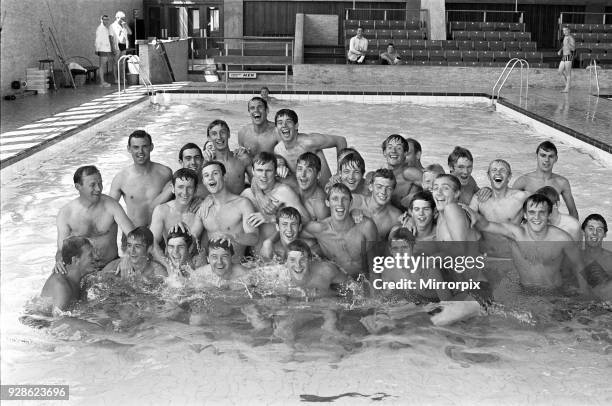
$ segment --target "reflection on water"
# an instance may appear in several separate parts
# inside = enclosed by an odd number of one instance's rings
[[[488,309],[488,313],[448,327],[433,327],[430,316],[437,313],[436,305],[422,306],[391,300],[371,300],[360,295],[313,301],[256,292],[216,290],[200,291],[187,287],[145,285],[95,274],[89,280],[89,300],[61,317],[42,312],[40,303],[25,304],[38,294],[52,266],[56,242],[55,217],[61,206],[77,195],[71,180],[76,167],[90,163],[99,166],[108,192],[112,177],[131,160],[125,150],[128,133],[142,127],[154,136],[153,159],[178,169],[178,150],[185,142],[203,143],[208,123],[217,117],[227,120],[232,131],[231,146],[235,146],[237,129],[248,120],[245,103],[202,102],[144,109],[80,146],[23,171],[13,179],[3,179],[1,285],[2,383],[70,383],[72,399],[114,400],[129,404],[162,403],[195,404],[204,397],[214,403],[226,403],[228,396],[256,405],[274,399],[280,402],[388,400],[395,403],[417,394],[423,403],[449,403],[458,398],[499,403],[502,393],[508,404],[553,402],[592,403],[605,398],[610,368],[602,356],[612,354],[612,310],[609,305],[556,296],[535,297],[521,290],[515,270],[490,270],[500,275],[495,295],[499,302]],[[418,139],[423,147],[423,164],[442,163],[456,144],[469,148],[475,156],[474,177],[480,185],[486,184],[486,168],[491,159],[502,157],[511,162],[515,178],[533,169],[535,147],[542,139],[525,126],[488,111],[485,106],[457,107],[429,107],[413,105],[312,104],[293,105],[300,115],[300,130],[344,135],[365,156],[369,170],[384,165],[379,145],[386,136],[396,132]],[[580,216],[596,211],[612,219],[612,203],[608,194],[610,169],[577,150],[559,144],[558,171],[570,179]],[[485,393],[479,383],[485,375],[494,395]],[[328,153],[329,164],[335,170],[335,158]],[[198,397],[184,388],[198,388]],[[581,181],[583,173],[589,173],[589,182]]]

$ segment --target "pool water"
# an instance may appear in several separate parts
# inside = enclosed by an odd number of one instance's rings
[[[510,269],[495,292],[502,303],[491,314],[447,327],[434,327],[423,307],[400,303],[372,303],[368,300],[309,303],[268,298],[253,302],[241,292],[197,292],[187,289],[173,291],[163,287],[141,287],[99,280],[100,288],[92,291],[92,300],[72,311],[77,320],[55,319],[50,328],[33,329],[18,322],[27,302],[38,294],[53,265],[56,241],[55,216],[62,205],[77,196],[71,178],[76,167],[92,163],[101,170],[106,193],[115,174],[132,160],[126,151],[127,135],[141,127],[154,136],[152,159],[178,169],[178,149],[186,142],[204,143],[207,125],[217,117],[227,121],[232,131],[231,146],[235,147],[237,130],[249,121],[245,102],[221,103],[215,99],[183,99],[160,106],[144,105],[127,119],[111,123],[93,139],[35,164],[3,181],[2,202],[1,308],[2,384],[70,384],[70,403],[109,404],[294,404],[304,401],[325,401],[340,404],[368,404],[375,400],[392,404],[611,404],[610,376],[612,369],[612,306],[605,304],[558,297],[529,298],[519,290],[517,273]],[[486,169],[491,160],[502,157],[511,163],[515,178],[535,168],[535,147],[547,137],[515,120],[488,109],[484,102],[467,105],[368,104],[345,102],[292,102],[282,104],[298,111],[300,131],[342,135],[365,156],[368,171],[384,165],[380,144],[388,134],[399,133],[419,140],[423,147],[422,164],[441,163],[445,168],[447,156],[456,144],[469,148],[475,157],[473,176],[480,186],[487,184]],[[611,167],[583,151],[558,143],[559,159],[555,171],[569,178],[581,218],[595,211],[612,220]],[[258,319],[270,328],[254,329],[247,317]],[[333,152],[326,155],[333,172],[336,166]]]

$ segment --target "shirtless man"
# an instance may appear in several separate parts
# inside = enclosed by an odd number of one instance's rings
[[[552,186],[560,193],[564,200],[570,215],[577,219],[579,218],[569,182],[566,178],[560,175],[553,173],[553,167],[558,159],[557,148],[551,141],[544,141],[536,148],[537,165],[537,169],[518,178],[514,183],[513,188],[526,191],[530,193],[535,193],[535,191],[544,186]]]
[[[501,159],[495,159],[490,164],[487,173],[491,185],[492,195],[487,201],[480,201],[476,195],[473,196],[470,205],[471,209],[483,215],[487,220],[500,223],[507,222],[518,225],[522,219],[522,209],[525,199],[529,197],[529,193],[515,189],[511,189],[508,185],[512,175],[510,164],[506,161]],[[481,249],[489,254],[497,257],[510,258],[511,254],[511,241],[502,235],[483,232],[483,238],[481,242]]]
[[[560,200],[560,197],[556,189],[551,186],[544,186],[536,191],[536,194],[541,194],[547,197],[552,202],[553,206],[549,219],[549,223],[567,232],[577,244],[581,239],[582,236],[580,222],[572,216],[559,212],[558,208]]]
[[[142,130],[136,130],[129,136],[127,150],[132,156],[133,164],[119,172],[112,181],[111,188],[109,195],[118,202],[123,196],[127,210],[127,214],[135,226],[149,226],[153,210],[161,201],[163,188],[172,177],[172,172],[170,168],[164,165],[151,161],[150,156],[154,146],[150,135]]]
[[[337,183],[330,189],[326,202],[331,211],[331,216],[321,221],[308,223],[305,227],[305,235],[315,237],[324,255],[331,260],[349,275],[355,278],[360,274],[367,274],[367,255],[373,245],[378,239],[378,232],[376,226],[372,220],[366,217],[357,225],[349,212],[352,199],[352,195],[348,187],[341,183]]]
[[[71,236],[78,236],[89,238],[94,248],[98,262],[97,266],[101,268],[118,257],[117,237],[118,225],[125,234],[135,228],[132,223],[120,205],[109,196],[102,194],[102,181],[101,174],[95,166],[84,166],[77,169],[73,178],[75,187],[79,193],[79,197],[70,202],[60,209],[57,219],[57,248],[55,272],[65,273],[65,268],[63,264],[61,250],[64,240]]]
[[[562,47],[558,50],[558,55],[562,56],[558,69],[559,74],[564,77],[565,87],[561,92],[565,93],[569,92],[571,79],[571,70],[573,62],[574,54],[576,48],[575,45],[575,38],[571,35],[569,27],[563,27],[562,30],[564,35]]]
[[[154,257],[158,262],[165,263],[165,259],[163,253],[167,235],[170,230],[177,224],[184,223],[192,227],[198,219],[197,214],[190,209],[197,191],[197,187],[198,177],[192,169],[181,168],[174,173],[172,179],[172,192],[175,196],[174,200],[161,204],[154,209],[150,228],[154,236],[153,253]]]
[[[225,167],[227,172],[224,178],[226,188],[233,194],[240,194],[245,188],[245,176],[248,172],[249,177],[251,177],[251,162],[249,157],[244,151],[238,155],[232,152],[229,148],[230,129],[227,123],[222,120],[214,120],[209,125],[207,129],[207,139],[212,142],[214,149],[214,155],[211,157],[209,152],[205,150],[205,161],[215,160],[221,162]]]
[[[424,168],[421,183],[423,190],[431,192],[433,187],[433,183],[436,177],[441,174],[445,174],[444,168],[438,164],[431,164]]]
[[[354,199],[362,200],[370,194],[364,175],[366,170],[365,167],[365,162],[359,153],[349,153],[341,159],[338,165],[340,176],[340,183],[344,184],[349,189]],[[327,192],[329,195],[329,190]]]
[[[416,238],[416,244],[414,250],[417,254],[433,255],[438,252],[438,248],[435,242],[436,238],[436,204],[431,192],[423,191],[413,195],[411,200],[407,205],[409,218],[406,219],[414,233]],[[394,233],[394,231],[405,226],[402,224],[397,224],[391,229],[390,234]]]
[[[191,207],[191,211],[195,212],[204,198],[208,195],[208,191],[202,182],[201,171],[203,163],[203,153],[199,146],[193,143],[188,143],[183,146],[179,152],[179,163],[182,168],[193,170],[197,175],[198,179],[196,188],[195,189],[195,198]],[[159,204],[165,203],[174,198],[172,179],[164,187],[164,188],[157,200]]]
[[[388,234],[391,229],[398,221],[403,212],[391,204],[392,197],[396,184],[395,175],[391,169],[379,169],[374,172],[371,182],[368,187],[371,195],[363,199],[354,199],[350,210],[358,210],[374,222],[378,231],[378,236],[380,240],[386,240]]]
[[[166,254],[167,261],[165,261],[169,276],[168,285],[181,286],[187,278],[190,278],[196,268],[200,267],[206,263],[205,257],[192,248],[195,242],[191,235],[186,231],[178,229],[174,229],[167,235]]]
[[[318,181],[319,174],[321,169],[321,162],[319,158],[315,153],[307,152],[299,156],[297,161],[296,172],[296,177],[300,199],[310,216],[311,220],[316,221],[322,220],[330,215],[329,207],[325,205],[326,196],[324,191]]]
[[[278,231],[278,236],[274,236],[263,242],[260,254],[264,259],[275,259],[284,262],[286,259],[289,244],[298,239],[299,235],[302,230],[302,221],[300,213],[294,207],[283,207],[278,210],[276,230]],[[316,253],[320,255],[320,250],[313,239],[302,238],[314,251],[316,248]]]
[[[198,237],[203,236],[203,230],[207,231],[208,239],[216,239],[220,235],[229,238],[235,246],[236,260],[243,257],[247,246],[255,245],[258,240],[258,233],[257,226],[253,226],[249,220],[254,213],[254,208],[249,200],[230,192],[225,186],[224,178],[226,170],[223,164],[217,161],[209,161],[204,164],[202,171],[203,180],[210,194],[202,204],[197,214],[197,219],[192,228],[192,233]]]
[[[273,201],[277,208],[284,206],[290,206],[296,208],[300,214],[304,224],[310,222],[310,217],[307,210],[302,204],[298,195],[287,185],[277,182],[275,178],[277,159],[271,154],[265,152],[261,152],[253,158],[253,182],[257,188]],[[252,188],[247,188],[242,192],[241,196],[246,197],[258,211],[249,215],[247,219],[247,224],[254,229],[259,228],[259,240],[254,248],[258,253],[264,240],[268,238],[276,232],[275,228],[276,216],[264,213],[255,196]]]
[[[102,272],[107,273],[111,273],[121,277],[123,279],[127,279],[135,277],[149,279],[163,277],[167,276],[166,268],[162,265],[151,258],[151,253],[153,245],[153,234],[146,226],[139,226],[127,234],[127,246],[124,258],[118,258],[106,265]],[[127,264],[123,264],[125,257],[127,260]]]
[[[581,290],[585,291],[587,285],[581,274],[584,268],[578,247],[566,232],[549,224],[548,220],[552,209],[552,204],[546,196],[535,194],[525,200],[523,207],[523,215],[525,222],[520,225],[490,222],[483,216],[471,211],[476,221],[475,226],[480,230],[504,235],[516,242],[512,246],[512,255],[522,286],[540,289],[553,290],[561,288],[563,284],[562,276],[560,271],[563,258],[566,257],[573,265],[573,271],[579,283]]]
[[[247,149],[252,158],[260,152],[264,152],[273,153],[275,146],[280,140],[274,123],[267,119],[269,111],[267,101],[260,97],[256,96],[251,99],[248,103],[248,110],[252,123],[244,126],[238,131],[238,145]]]
[[[275,116],[275,123],[281,142],[275,146],[274,151],[277,154],[283,156],[292,172],[295,173],[297,160],[299,156],[306,152],[312,152],[318,155],[321,160],[322,166],[320,174],[320,179],[322,184],[326,184],[332,175],[322,150],[336,147],[336,157],[340,150],[347,147],[346,137],[314,133],[306,134],[298,132],[298,116],[293,110],[287,109],[280,109]]]
[[[450,174],[455,176],[461,184],[461,194],[458,202],[469,205],[474,194],[480,190],[475,181],[471,175],[473,168],[473,157],[470,151],[467,149],[457,146],[451,153],[448,158],[448,165],[450,170]]]
[[[208,264],[198,268],[192,273],[190,279],[195,288],[208,288],[213,287],[223,289],[241,290],[250,284],[249,271],[245,267],[240,264],[232,263],[232,258],[234,255],[234,250],[231,243],[228,239],[220,238],[208,240],[209,253],[208,254]]]
[[[80,283],[83,277],[95,270],[94,262],[95,258],[94,253],[94,249],[91,243],[87,238],[75,236],[71,236],[62,241],[60,252],[62,261],[65,265],[66,273],[62,274],[54,272],[49,276],[42,289],[41,296],[50,298],[53,305],[61,310],[65,310],[73,303],[81,299],[82,295]]]
[[[603,248],[603,240],[606,236],[608,229],[605,219],[600,214],[592,214],[587,216],[582,225],[582,229],[585,237],[584,262],[587,266],[585,270],[585,278],[591,287],[595,295],[603,300],[612,300],[612,251]]]

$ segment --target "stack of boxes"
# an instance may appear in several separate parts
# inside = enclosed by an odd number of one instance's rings
[[[44,94],[48,93],[49,85],[49,78],[51,74],[50,69],[42,70],[35,68],[26,68],[26,80],[27,84],[26,86],[27,90],[37,90],[39,94]]]

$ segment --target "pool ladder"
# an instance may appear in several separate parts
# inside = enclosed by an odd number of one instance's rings
[[[589,66],[585,67],[589,72],[589,94],[592,94],[593,86],[594,83],[596,91],[596,96],[598,97],[600,93],[599,83],[598,78],[598,74],[597,70],[600,69],[595,59],[593,58],[590,62]]]
[[[496,100],[499,99],[501,90],[508,78],[510,74],[518,63],[520,66],[520,79],[519,102],[520,107],[520,101],[523,96],[523,69],[525,68],[526,72],[525,77],[525,101],[528,95],[529,77],[529,63],[524,59],[517,58],[513,58],[508,61],[499,77],[495,83],[492,90],[491,97],[492,101],[491,105],[495,107]]]
[[[125,63],[132,63],[136,68],[138,72],[139,77],[145,86],[150,99],[151,103],[155,104],[154,99],[155,101],[156,91],[147,73],[140,69],[140,60],[138,56],[134,55],[124,55],[119,58],[117,62],[118,76],[118,92],[121,96],[121,84],[123,78],[123,92],[126,93],[127,91],[127,81],[126,76]]]

